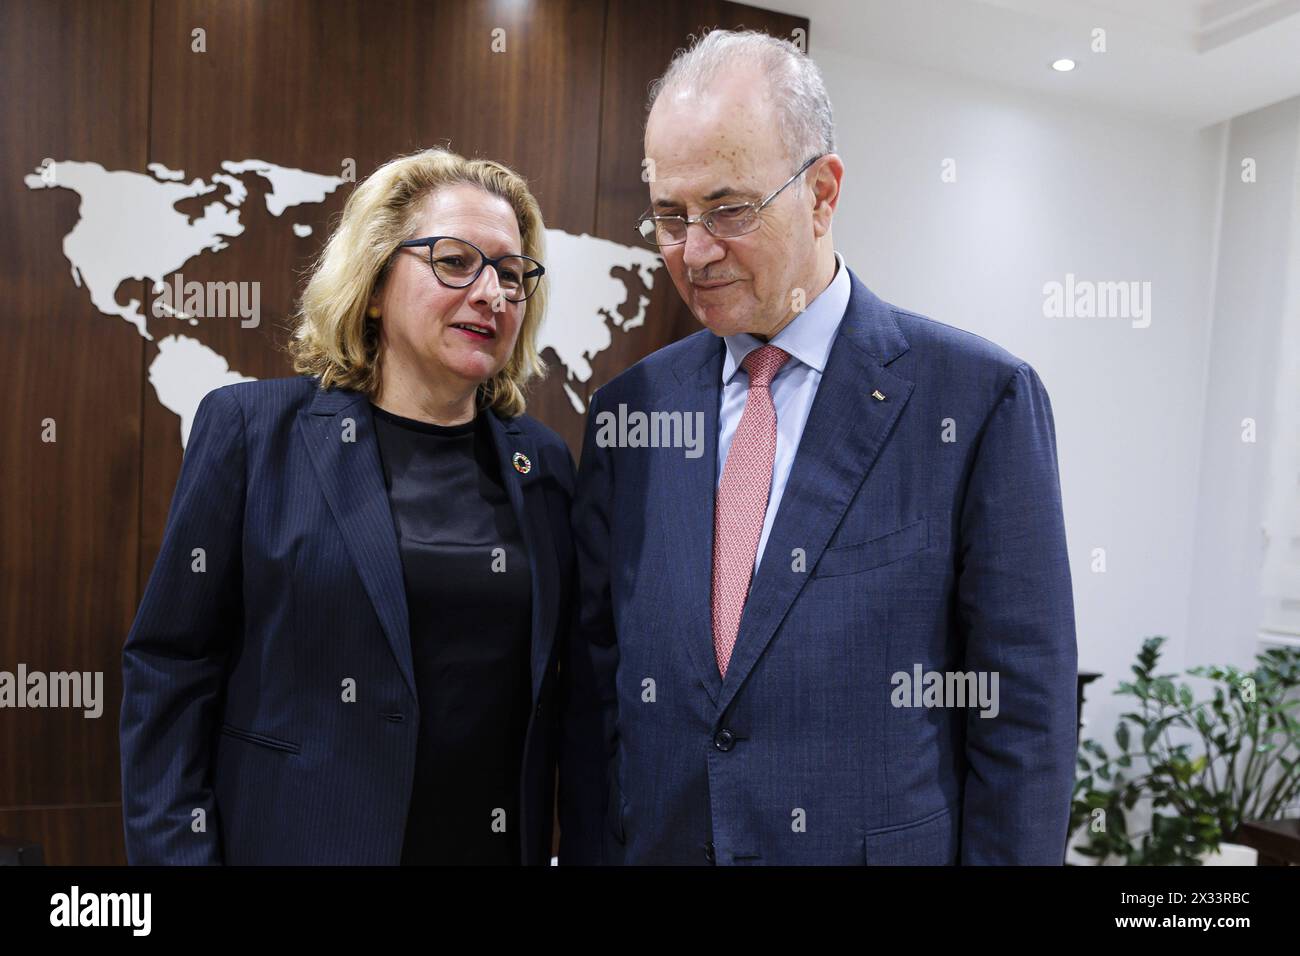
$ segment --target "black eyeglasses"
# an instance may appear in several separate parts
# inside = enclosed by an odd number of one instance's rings
[[[428,247],[431,270],[440,283],[452,288],[464,288],[474,283],[485,266],[492,266],[496,271],[504,300],[519,303],[530,297],[536,290],[545,270],[544,266],[536,260],[524,255],[508,255],[494,258],[488,256],[474,244],[460,238],[447,236],[434,236],[403,241],[398,247]]]
[[[658,247],[669,246],[686,242],[689,224],[700,223],[716,238],[733,238],[755,231],[760,223],[760,212],[784,190],[794,182],[814,163],[827,154],[819,154],[809,159],[783,184],[761,201],[718,206],[695,217],[676,215],[657,216],[645,214],[637,220],[635,227],[641,238],[651,245]]]

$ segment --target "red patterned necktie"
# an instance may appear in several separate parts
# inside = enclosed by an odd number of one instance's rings
[[[749,374],[749,389],[743,412],[729,448],[716,501],[712,575],[712,614],[715,655],[723,678],[733,651],[750,585],[768,502],[777,439],[776,414],[768,386],[790,355],[774,345],[765,345],[750,352],[742,363]]]

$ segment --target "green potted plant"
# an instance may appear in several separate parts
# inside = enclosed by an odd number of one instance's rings
[[[1213,696],[1198,700],[1187,683],[1175,683],[1176,675],[1156,673],[1163,636],[1144,640],[1133,669],[1135,680],[1122,682],[1115,693],[1136,699],[1135,709],[1123,713],[1114,736],[1116,753],[1091,738],[1081,744],[1070,819],[1070,835],[1085,831],[1075,851],[1098,861],[1134,865],[1200,865],[1234,839],[1242,820],[1275,820],[1300,796],[1300,724],[1293,712],[1300,702],[1293,692],[1300,683],[1300,648],[1275,648],[1257,654],[1255,669],[1246,672],[1231,666],[1190,667],[1186,673],[1213,681]],[[1140,800],[1150,802],[1151,826],[1142,832],[1130,832],[1128,817]]]

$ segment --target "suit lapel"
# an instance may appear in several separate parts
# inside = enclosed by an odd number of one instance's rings
[[[809,415],[771,533],[745,606],[737,639],[717,704],[720,712],[726,710],[778,628],[810,575],[791,571],[792,549],[804,549],[807,570],[813,568],[873,465],[912,392],[914,384],[885,368],[908,348],[891,315],[890,309],[850,273],[853,290]]]
[[[416,696],[404,578],[389,498],[383,475],[369,401],[362,394],[346,390],[318,391],[310,407],[298,415],[298,430],[307,448],[323,492],[412,696]]]
[[[542,482],[544,476],[535,444],[514,421],[504,422],[494,413],[486,411],[503,481],[528,553],[532,585],[531,638],[532,702],[537,701],[553,645],[559,597],[556,556]],[[524,456],[516,465],[516,454]]]
[[[700,458],[686,461],[680,468],[680,484],[672,493],[679,494],[677,507],[671,510],[671,540],[676,542],[680,561],[676,573],[675,604],[684,614],[682,637],[699,676],[711,698],[716,702],[723,686],[713,646],[711,604],[711,591],[718,424],[724,347],[722,340],[705,331],[699,335],[700,348],[689,351],[674,369],[682,387],[664,406],[691,415],[701,411],[706,424],[704,450]]]

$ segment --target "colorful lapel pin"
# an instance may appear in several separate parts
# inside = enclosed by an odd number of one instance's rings
[[[527,475],[532,467],[531,462],[528,457],[521,452],[515,452],[512,459],[513,467],[521,474]]]

